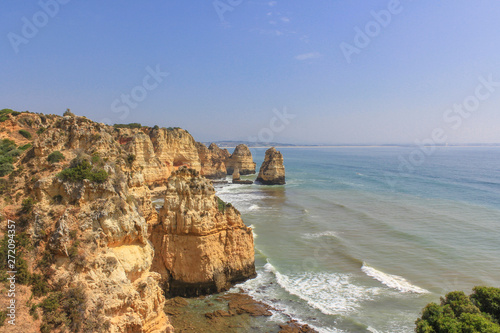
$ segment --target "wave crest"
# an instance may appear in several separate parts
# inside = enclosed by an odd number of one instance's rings
[[[429,293],[426,289],[421,288],[412,284],[404,278],[400,276],[388,274],[378,270],[370,266],[365,263],[363,263],[361,270],[367,275],[377,280],[388,287],[394,289],[398,290],[404,293],[416,293],[420,294]]]

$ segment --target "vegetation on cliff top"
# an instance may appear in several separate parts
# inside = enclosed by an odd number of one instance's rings
[[[472,294],[468,297],[463,291],[456,291],[448,293],[444,298],[441,298],[441,304],[431,303],[425,307],[420,318],[416,322],[416,327],[415,331],[418,333],[473,333],[477,332],[494,333],[500,333],[500,289],[491,287],[475,287]]]
[[[142,125],[139,123],[132,123],[128,124],[113,124],[114,128],[121,128],[138,129],[142,128]]]
[[[3,122],[10,118],[9,117],[8,115],[10,114],[14,116],[21,114],[21,112],[14,111],[11,109],[3,109],[1,110],[0,111],[0,122]]]

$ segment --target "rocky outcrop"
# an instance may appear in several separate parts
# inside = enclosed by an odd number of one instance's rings
[[[233,172],[232,179],[232,183],[235,184],[253,184],[253,181],[249,180],[241,180],[240,177],[239,169],[237,168],[235,168]]]
[[[226,161],[226,167],[228,175],[232,175],[235,168],[238,168],[241,175],[255,174],[256,170],[256,165],[253,161],[252,155],[248,147],[244,144],[239,144],[235,149],[233,153]]]
[[[256,182],[266,185],[280,185],[285,184],[285,170],[283,162],[283,158],[282,154],[273,147],[270,147],[266,152],[264,161],[261,166]]]
[[[255,276],[253,238],[251,229],[244,224],[239,213],[235,208],[216,197],[214,189],[210,181],[200,176],[197,171],[186,168],[182,168],[172,174],[168,182],[164,205],[159,214],[159,224],[153,228],[152,240],[156,249],[154,266],[156,271],[163,275],[169,291],[172,296],[195,296],[227,290],[232,284]]]
[[[238,167],[237,169],[236,167],[233,171],[232,178],[233,182],[235,181],[239,181],[240,179],[240,175]]]
[[[23,251],[30,273],[38,274],[47,286],[48,294],[35,298],[32,304],[40,304],[44,297],[74,295],[82,331],[129,332],[172,332],[172,327],[164,311],[165,294],[194,295],[225,290],[233,283],[255,276],[252,230],[245,226],[238,211],[216,198],[210,181],[198,175],[202,168],[199,150],[192,136],[182,129],[143,128],[117,128],[93,122],[85,117],[22,113],[8,116],[6,121],[0,122],[2,138],[13,139],[16,146],[29,143],[16,159],[12,176],[3,177],[0,188],[0,210],[2,215],[19,222],[17,231],[28,236],[33,247]],[[165,203],[159,213],[152,204],[152,187],[166,187]],[[224,161],[229,154],[215,146],[208,149],[214,160]],[[28,131],[34,137],[28,141],[18,133],[20,128]],[[47,327],[56,330],[70,330],[78,324],[72,322],[66,327]],[[58,161],[51,161],[47,156],[56,151],[60,152]],[[1,219],[0,230],[5,230],[7,219]],[[62,177],[61,171],[71,171]],[[38,331],[39,323],[33,325]]]
[[[227,172],[225,162],[229,155],[228,151],[226,149],[222,150],[214,142],[207,148],[203,143],[196,143],[201,164],[201,169],[200,174],[205,177],[211,179],[216,179],[225,178]]]

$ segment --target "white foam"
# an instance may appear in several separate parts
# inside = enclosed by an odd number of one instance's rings
[[[260,208],[258,205],[254,204],[252,205],[247,209],[251,211],[259,210]]]
[[[258,274],[255,279],[248,280],[241,284],[237,285],[231,290],[229,292],[238,290],[240,288],[255,299],[260,301],[269,305],[279,311],[273,311],[272,309],[273,315],[268,319],[277,322],[286,322],[291,318],[295,320],[300,324],[307,324],[320,333],[342,333],[343,331],[333,328],[318,327],[302,320],[302,319],[292,314],[296,312],[287,306],[286,303],[274,298],[274,293],[273,289],[281,285],[276,283],[276,276],[277,270],[269,261]],[[273,287],[273,282],[275,287]]]
[[[263,267],[267,272],[271,272],[275,274],[278,284],[289,293],[298,297],[307,302],[311,307],[315,308],[328,315],[344,315],[357,309],[360,305],[361,301],[372,299],[379,292],[379,288],[365,288],[351,283],[351,277],[346,274],[321,272],[317,273],[306,272],[290,275],[283,274],[276,270],[272,264],[268,263]]]
[[[338,236],[336,232],[332,231],[323,231],[325,232],[315,233],[311,233],[305,234],[301,237],[308,239],[313,239],[323,237],[331,237],[338,238]]]
[[[376,268],[371,267],[364,262],[361,270],[367,275],[377,280],[388,287],[394,289],[398,290],[404,293],[419,293],[417,294],[429,293],[429,291],[419,287],[412,284],[404,278],[400,276],[388,274],[375,269]]]
[[[252,230],[253,238],[255,239],[259,236],[255,233],[254,229],[255,231],[255,227],[253,224],[249,226]]]

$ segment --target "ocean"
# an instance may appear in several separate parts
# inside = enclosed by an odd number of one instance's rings
[[[239,209],[246,224],[252,226],[255,237],[255,246],[257,277],[235,287],[277,309],[267,321],[280,322],[292,318],[309,325],[320,332],[413,332],[415,322],[424,306],[450,291],[463,290],[469,294],[474,285],[500,286],[500,147],[438,147],[428,155],[414,154],[415,147],[337,147],[332,148],[280,148],[285,162],[287,184],[283,186],[229,185],[216,187],[217,195]],[[251,149],[258,168],[264,157],[265,149]],[[421,159],[409,167],[404,162],[416,157]],[[241,177],[252,180],[255,175]]]

